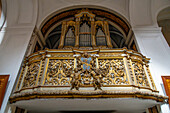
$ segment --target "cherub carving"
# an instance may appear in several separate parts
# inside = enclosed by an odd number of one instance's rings
[[[81,82],[81,77],[80,73],[76,67],[74,70],[74,73],[71,74],[71,89],[69,90],[71,90],[75,88],[76,90],[80,90],[79,89]]]
[[[95,70],[91,72],[93,79],[93,85],[96,91],[98,89],[103,90],[101,89],[102,85],[102,79],[103,77],[101,71],[99,69],[95,69]]]

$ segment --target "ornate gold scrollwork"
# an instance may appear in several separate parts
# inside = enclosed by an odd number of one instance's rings
[[[103,79],[103,84],[106,85],[113,85],[124,84],[128,84],[127,78],[126,77],[124,64],[122,59],[100,59],[99,62],[99,69],[103,71],[101,72],[106,76]]]
[[[40,62],[35,62],[31,64],[28,66],[28,69],[25,78],[24,76],[23,88],[30,87],[32,87],[36,85],[36,81],[38,73],[38,71],[40,66]]]
[[[143,60],[140,55],[129,56],[127,60],[127,66],[125,60],[124,62],[124,57],[121,52],[114,52],[116,53],[108,52],[102,52],[107,50],[103,50],[100,52],[83,50],[76,50],[73,52],[66,53],[65,51],[59,55],[57,50],[56,53],[48,51],[45,53],[38,54],[34,54],[28,58],[22,68],[16,89],[16,91],[20,91],[24,89],[31,88],[47,86],[51,87],[56,86],[61,87],[59,86],[63,86],[70,87],[72,91],[74,89],[78,90],[82,87],[94,87],[95,90],[99,89],[102,90],[102,87],[110,87],[120,85],[133,85],[138,87],[149,88],[153,90],[157,90],[156,89],[155,85],[148,67],[148,60]],[[128,82],[131,80],[133,82]],[[129,54],[128,52],[127,50],[127,54]]]
[[[147,63],[146,68],[146,69],[150,79],[152,87],[155,91],[156,90],[158,89],[156,87],[153,79],[149,69],[149,65]]]
[[[70,80],[69,75],[71,75],[73,70],[74,65],[74,61],[72,60],[50,60],[49,63],[47,73],[46,79],[44,84],[47,85],[70,85]]]
[[[42,78],[43,74],[43,71],[45,67],[45,60],[44,58],[41,62],[41,66],[39,72],[39,76],[37,85],[40,85],[41,83],[42,80],[43,82]]]
[[[149,87],[149,84],[146,76],[144,71],[143,64],[142,64],[138,62],[134,62],[132,63],[134,67],[134,72],[136,77],[137,83],[139,86],[144,86]]]
[[[19,77],[20,75],[20,77],[17,84],[16,90],[19,90],[21,85],[22,79],[24,75],[25,69],[26,66],[24,65],[21,70]]]
[[[81,78],[80,71],[79,73],[77,68],[75,68],[74,70],[74,74],[73,72],[70,77],[71,77],[71,81],[70,79],[71,85],[71,90],[75,88],[76,90],[80,90],[79,89],[81,82]]]
[[[161,102],[162,101],[168,98],[159,95],[150,72],[148,64],[150,60],[136,52],[133,55],[134,51],[122,49],[116,50],[107,50],[103,49],[97,50],[84,50],[76,49],[74,50],[49,50],[41,51],[41,54],[34,53],[27,58],[26,59],[20,73],[20,78],[18,79],[18,83],[16,87],[16,90],[11,97],[10,100],[12,103],[16,101],[22,100],[42,98],[77,98],[111,98],[130,97],[137,98],[135,97],[146,99],[153,99]],[[81,87],[90,87],[88,91]],[[92,86],[95,90],[99,89],[99,91],[91,91]],[[77,90],[82,89],[79,91],[69,91],[74,89]],[[70,90],[66,88],[70,86]],[[58,87],[54,89],[55,85]],[[49,87],[48,89],[45,87]],[[127,86],[127,90],[125,89]],[[122,90],[118,89],[121,88]]]

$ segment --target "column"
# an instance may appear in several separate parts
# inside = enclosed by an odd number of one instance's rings
[[[161,84],[163,84],[161,76],[164,75],[169,75],[170,73],[170,53],[170,49],[168,44],[163,36],[160,28],[143,26],[144,27],[136,27],[132,28],[134,33],[137,44],[138,49],[141,53],[149,58],[151,58],[149,66],[150,66],[150,71],[152,75],[153,79],[155,82],[156,87],[159,92],[159,94],[164,95],[163,90],[161,86]],[[169,106],[167,105],[163,105],[162,104],[161,109],[163,109],[164,113],[166,113],[167,110],[169,110]]]
[[[132,85],[131,77],[128,65],[127,60],[127,55],[125,54],[123,54],[121,55],[125,57],[123,59],[126,72],[127,80],[128,78],[129,85]]]
[[[63,48],[64,44],[64,40],[66,32],[66,28],[67,28],[66,22],[62,22],[62,29],[61,34],[59,47],[57,48]]]
[[[95,30],[95,22],[93,17],[91,20],[91,35],[92,43],[92,47],[96,47],[96,43]]]
[[[76,23],[75,28],[75,39],[76,37],[75,42],[75,47],[79,47],[79,34],[80,22],[80,18],[76,18],[76,22],[75,25]]]
[[[109,47],[113,47],[111,41],[110,37],[109,26],[107,21],[104,21],[104,31],[106,36],[107,46]]]

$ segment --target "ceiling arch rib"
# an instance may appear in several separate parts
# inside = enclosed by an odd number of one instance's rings
[[[46,41],[46,47],[49,48],[54,49],[58,49],[58,46],[61,50],[61,42],[62,26],[61,28],[63,22],[70,23],[68,22],[74,23],[78,20],[75,19],[81,19],[79,20],[80,22],[82,18],[86,18],[83,16],[85,15],[90,19],[87,21],[100,21],[101,23],[106,21],[107,24],[108,22],[108,29],[106,26],[104,29],[104,34],[107,35],[106,30],[106,28],[109,30],[109,34],[110,35],[106,36],[110,38],[110,42],[107,37],[107,46],[106,44],[105,46],[113,48],[118,48],[127,47],[128,49],[128,45],[130,38],[133,35],[130,35],[132,31],[131,28],[131,27],[127,21],[125,21],[125,19],[120,16],[122,15],[115,14],[101,9],[89,8],[81,9],[83,8],[75,8],[73,9],[72,9],[58,13],[57,13],[53,16],[47,20],[44,20],[43,24],[41,26],[40,30],[42,34]],[[65,44],[66,39],[64,37],[64,40],[62,42],[63,43],[62,47],[70,47],[69,45]],[[94,39],[95,38],[92,38],[92,42],[88,42],[94,44]],[[95,39],[95,40],[99,40],[98,41],[102,39],[102,36],[101,39]],[[94,45],[90,45],[93,47],[94,47]],[[108,42],[109,43],[111,44],[108,45]],[[68,27],[67,25],[66,30]],[[104,22],[103,25],[105,25]],[[68,30],[64,31],[67,32],[67,31]],[[92,34],[91,30],[89,33],[91,32]],[[74,45],[73,43],[72,47]]]
[[[170,47],[170,7],[168,7],[160,11],[157,17],[157,22],[159,26],[159,27],[163,28],[161,30],[166,40]]]
[[[94,14],[99,17],[105,18],[118,25],[125,33],[127,35],[129,31],[130,27],[128,23],[123,20],[125,19],[123,19],[118,15],[111,13],[110,12],[99,9],[88,8],[88,10],[89,10]],[[43,35],[47,35],[46,34],[50,28],[56,24],[57,23],[67,18],[74,17],[74,15],[81,11],[83,9],[81,8],[76,8],[78,9],[74,9],[67,11],[65,11],[55,15],[45,22],[43,23],[45,24],[41,25],[42,27],[40,28]]]

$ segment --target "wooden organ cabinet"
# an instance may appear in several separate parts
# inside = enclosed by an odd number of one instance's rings
[[[83,11],[75,15],[75,21],[66,21],[62,22],[62,29],[60,41],[59,48],[72,47],[91,47],[102,46],[112,48],[112,45],[110,37],[109,29],[109,25],[107,21],[105,21],[95,20],[95,15],[87,11]]]

